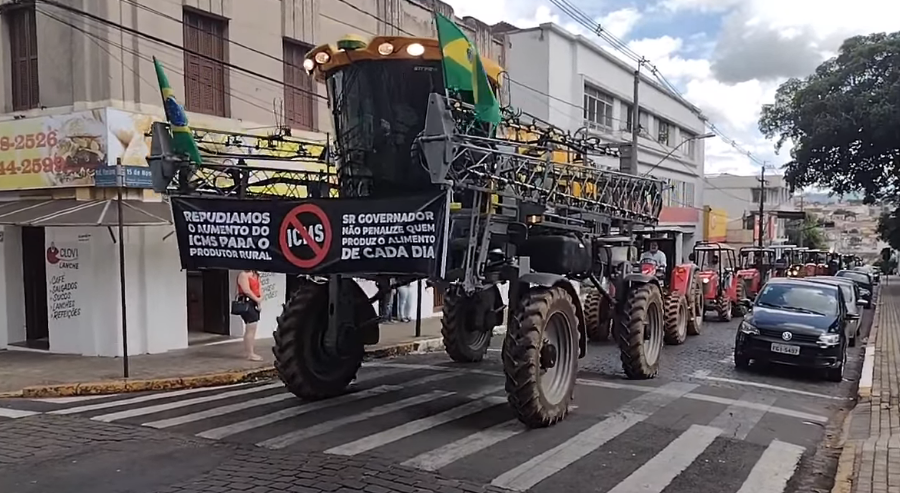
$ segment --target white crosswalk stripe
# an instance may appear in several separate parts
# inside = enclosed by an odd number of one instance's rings
[[[609,478],[608,493],[663,493],[679,476],[690,473],[694,485],[697,472],[706,470],[697,462],[716,440],[734,441],[726,449],[733,462],[749,464],[744,477],[732,479],[728,490],[719,487],[721,478],[709,477],[705,490],[721,493],[783,493],[806,448],[772,438],[764,429],[774,423],[767,416],[803,421],[814,415],[775,406],[776,398],[751,392],[733,398],[701,393],[699,385],[687,383],[633,383],[607,380],[579,381],[594,396],[618,395],[617,401],[580,401],[566,422],[545,430],[529,430],[504,409],[506,398],[497,372],[451,367],[387,364],[364,371],[349,393],[335,398],[312,402],[298,401],[280,382],[164,392],[130,397],[126,395],[77,399],[40,400],[32,406],[60,406],[47,414],[76,416],[103,422],[122,422],[192,434],[200,437],[289,450],[293,447],[341,456],[381,455],[399,465],[429,471],[478,469],[492,485],[515,491],[553,493],[569,472],[594,463],[602,453],[605,471],[622,476]],[[620,467],[605,463],[618,460],[629,461],[630,453],[612,453],[636,436],[658,436],[648,432],[672,409],[680,409],[675,417],[661,422],[678,422],[679,435],[665,434],[638,463]],[[715,406],[714,412],[698,413],[704,422],[682,422],[696,413],[685,413],[683,405]],[[42,414],[34,411],[0,408],[0,418],[21,418]],[[756,445],[744,444],[750,436]],[[759,444],[767,446],[761,457]]]

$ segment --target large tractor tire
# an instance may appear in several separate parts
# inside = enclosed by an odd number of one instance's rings
[[[733,304],[730,299],[727,298],[727,295],[719,296],[716,302],[716,312],[718,317],[720,321],[724,322],[728,322],[732,320],[733,314]]]
[[[441,333],[446,352],[454,362],[469,363],[482,361],[490,345],[493,332],[494,324],[486,321],[485,312],[489,306],[493,308],[494,299],[479,299],[487,297],[499,296],[499,292],[495,293],[496,288],[492,288],[470,296],[455,292],[447,292],[444,299]]]
[[[744,283],[740,280],[737,284],[736,293],[736,298],[737,302],[732,303],[731,311],[733,317],[743,317],[745,314],[746,308],[741,304],[741,300],[746,299],[746,291]]]
[[[588,288],[584,303],[584,311],[586,330],[589,340],[595,342],[603,342],[609,340],[612,318],[609,313],[610,308],[608,302],[600,292],[600,291],[594,288]]]
[[[687,331],[688,335],[700,335],[702,332],[702,328],[705,312],[705,303],[702,284],[698,276],[693,277],[691,289],[689,293],[690,313],[687,326]]]
[[[665,323],[664,327],[665,335],[664,340],[666,344],[679,345],[684,343],[687,337],[687,326],[690,315],[690,311],[687,298],[684,294],[678,293],[672,293],[665,299]]]
[[[652,284],[644,284],[632,289],[628,294],[623,309],[622,320],[619,321],[616,336],[620,351],[620,356],[625,373],[629,379],[653,379],[659,372],[659,359],[664,340],[664,309],[662,297],[659,288]]]
[[[568,413],[576,382],[579,334],[575,303],[569,293],[562,287],[547,288],[530,288],[522,297],[516,308],[515,317],[504,339],[502,354],[508,401],[520,421],[530,428],[547,427],[563,419]]]
[[[363,291],[352,279],[341,279],[339,288],[340,296],[336,312],[344,315],[339,319],[335,333],[330,332],[328,320],[329,298],[328,285],[308,282],[301,285],[285,305],[283,312],[277,319],[273,349],[276,371],[290,392],[304,400],[317,400],[340,395],[355,378],[363,359],[365,347],[362,334],[365,329],[378,330],[367,324],[377,324],[377,314]]]

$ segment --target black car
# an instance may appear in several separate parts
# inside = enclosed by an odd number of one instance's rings
[[[792,278],[775,278],[765,284],[739,326],[735,339],[734,360],[736,368],[747,368],[752,361],[784,364],[825,370],[826,379],[840,383],[843,377],[849,340],[855,336],[853,323],[860,315],[847,312],[842,291],[837,285]]]
[[[857,283],[861,290],[860,297],[870,303],[870,307],[872,306],[874,287],[874,282],[872,278],[868,273],[851,270],[840,270],[834,276],[850,279]]]
[[[842,277],[824,276],[816,276],[804,278],[812,282],[819,282],[836,285],[840,287],[843,293],[844,305],[847,313],[860,315],[859,317],[850,320],[854,335],[849,342],[849,347],[854,347],[860,334],[862,318],[861,310],[869,305],[869,302],[860,298],[860,288],[855,282],[847,278]]]

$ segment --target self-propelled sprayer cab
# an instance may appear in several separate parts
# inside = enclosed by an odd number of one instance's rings
[[[356,36],[347,36],[334,45],[322,45],[311,50],[304,61],[304,68],[318,80],[326,84],[334,125],[342,195],[386,197],[421,191],[432,186],[428,171],[411,156],[411,146],[424,127],[429,95],[445,93],[441,48],[437,39],[393,36],[376,37],[368,41]],[[500,65],[484,59],[483,63],[494,88],[499,87]]]

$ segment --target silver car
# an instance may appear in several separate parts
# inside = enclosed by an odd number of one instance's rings
[[[846,309],[848,314],[856,314],[858,317],[849,321],[853,326],[851,333],[855,335],[849,341],[849,346],[854,347],[859,336],[862,324],[862,317],[861,308],[868,307],[869,301],[860,298],[860,289],[858,284],[847,278],[828,276],[814,276],[805,279],[815,282],[820,282],[839,286],[842,292],[845,301]]]

